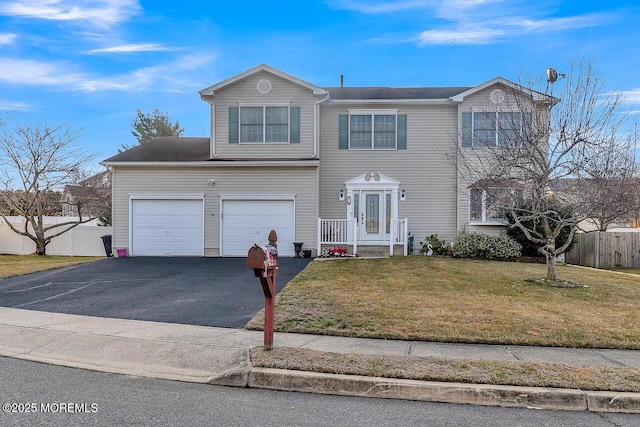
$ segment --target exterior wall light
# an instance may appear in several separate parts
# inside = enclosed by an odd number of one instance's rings
[[[400,195],[400,199],[401,201],[405,201],[406,199],[406,190],[404,189],[402,189]]]
[[[208,183],[210,186],[214,186],[216,182],[215,179],[210,179],[209,178]]]
[[[344,201],[344,196],[345,198],[344,191],[343,189],[340,189],[339,194],[339,199],[340,201]]]

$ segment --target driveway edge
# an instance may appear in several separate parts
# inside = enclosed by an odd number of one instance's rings
[[[253,368],[249,374],[248,386],[253,388],[351,396],[383,398],[493,406],[576,411],[640,413],[640,393],[585,391],[581,390],[548,388],[435,382],[346,375],[320,373],[264,368]]]

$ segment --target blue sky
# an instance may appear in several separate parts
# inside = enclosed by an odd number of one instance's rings
[[[13,119],[25,123],[68,123],[83,131],[78,143],[101,160],[117,153],[120,146],[136,142],[130,131],[137,107],[148,113],[157,107],[185,127],[185,136],[208,136],[208,106],[199,99],[198,91],[263,62],[318,86],[337,86],[342,73],[348,86],[474,86],[499,75],[515,82],[531,76],[543,77],[547,66],[566,71],[571,61],[590,60],[606,83],[606,90],[621,90],[630,109],[640,103],[640,6],[636,1],[544,0],[398,0],[200,1],[77,0],[0,0],[0,110],[13,111]]]

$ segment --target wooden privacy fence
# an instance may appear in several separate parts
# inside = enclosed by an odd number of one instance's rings
[[[627,268],[640,268],[640,232],[592,232],[576,234],[578,241],[576,245],[565,254],[565,260],[568,264],[572,264],[600,268],[622,267]]]

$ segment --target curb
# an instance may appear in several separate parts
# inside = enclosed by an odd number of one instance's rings
[[[263,368],[252,368],[249,374],[248,387],[275,390],[366,397],[465,404],[488,406],[515,407],[537,409],[600,412],[640,413],[640,393],[593,391],[532,387],[488,385],[457,383],[446,383],[320,373]]]

